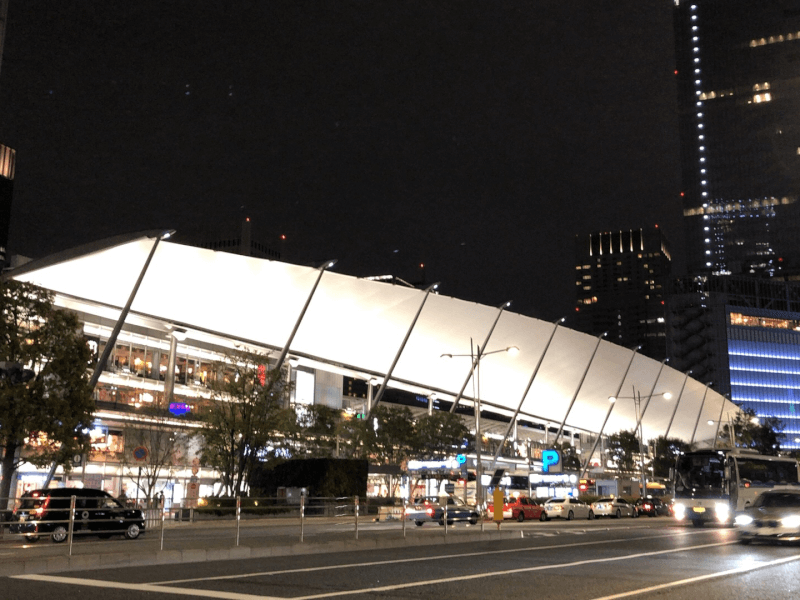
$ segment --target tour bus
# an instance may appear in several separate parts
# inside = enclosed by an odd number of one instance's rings
[[[736,512],[749,507],[760,493],[778,485],[798,485],[799,474],[798,463],[794,458],[761,455],[753,450],[738,449],[710,449],[687,452],[678,457],[671,477],[674,487],[674,515],[678,521],[691,521],[694,526],[701,527],[707,523],[732,524]]]

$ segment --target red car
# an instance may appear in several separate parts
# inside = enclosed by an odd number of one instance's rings
[[[520,496],[522,497],[512,497],[504,498],[503,511],[503,519],[513,519],[522,522],[525,520],[534,520],[547,521],[547,515],[542,505],[537,504],[529,498]],[[489,504],[487,508],[487,512],[490,519],[493,519],[493,505]]]

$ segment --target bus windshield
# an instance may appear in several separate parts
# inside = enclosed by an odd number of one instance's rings
[[[748,457],[736,457],[739,474],[739,487],[770,487],[777,485],[795,484],[799,482],[796,462],[773,461]]]
[[[676,495],[691,495],[701,497],[718,497],[724,493],[724,457],[718,454],[691,454],[682,456],[678,459],[676,471],[675,487]]]

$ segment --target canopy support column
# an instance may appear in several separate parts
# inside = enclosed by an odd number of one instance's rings
[[[676,401],[675,407],[672,414],[667,428],[664,435],[665,440],[668,439],[668,435],[672,425],[678,409],[686,384],[691,373],[690,369],[686,374],[682,385],[681,390]]]
[[[439,284],[435,283],[424,290],[425,294],[416,314],[409,327],[395,357],[388,371],[384,377],[381,385],[374,399],[372,404],[369,408],[369,414],[370,416],[374,408],[380,401],[386,389],[388,382],[413,330],[426,302],[428,297],[433,290],[437,288]]]
[[[587,457],[581,473],[580,478],[584,478],[588,469],[589,463],[599,443],[602,438],[602,434],[606,424],[614,407],[615,402],[611,402],[611,405],[607,413],[604,421],[601,427],[591,451]],[[621,380],[614,398],[618,397],[631,366],[640,347],[638,346],[633,349],[630,361]]]
[[[335,265],[338,260],[331,260],[326,262],[318,268],[319,274],[311,290],[286,343],[278,358],[275,369],[280,370],[287,355],[292,342],[296,334],[313,297],[323,275],[325,271]]]
[[[454,413],[472,376],[481,357],[480,354],[482,349],[485,349],[503,312],[511,303],[510,301],[504,303],[498,307],[498,313],[486,337],[482,346],[478,346],[478,354],[474,356],[471,367],[465,380],[450,409],[450,413]]]
[[[708,390],[712,382],[706,383],[706,385],[703,397],[696,421],[691,440],[690,445],[694,444],[695,437],[700,418],[701,418],[704,405],[707,395]]]
[[[553,446],[557,447],[561,435],[565,426],[568,417],[579,394],[589,370],[597,353],[600,343],[607,333],[604,333],[597,337],[597,342],[590,359],[589,363],[588,363],[577,388],[572,398],[564,417],[555,437]]]
[[[537,375],[544,358],[548,351],[558,327],[565,319],[562,318],[555,322],[555,323],[545,348],[539,359],[535,368],[523,393],[515,412],[510,421],[503,438],[499,445],[494,457],[492,464],[489,470],[493,471],[496,467],[499,456],[511,430],[512,426],[516,425],[517,418],[520,412],[525,399]]]

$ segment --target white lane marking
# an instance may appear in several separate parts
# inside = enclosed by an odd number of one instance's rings
[[[735,541],[722,542],[660,551],[655,551],[602,559],[592,559],[552,565],[546,565],[452,577],[384,586],[322,593],[306,596],[292,597],[290,600],[314,600],[349,595],[383,592],[448,583],[472,580],[559,568],[565,568],[667,554],[734,544]],[[289,600],[287,598],[271,596],[259,596],[229,592],[208,590],[186,589],[150,584],[135,584],[44,575],[19,575],[12,578],[20,579],[113,589],[122,589],[191,596],[198,598],[218,598],[228,600]],[[730,571],[735,572],[747,569],[743,568]],[[800,560],[800,557],[793,557],[794,560]]]
[[[20,575],[12,577],[18,579],[75,585],[112,589],[119,589],[177,595],[190,596],[196,598],[216,598],[226,600],[288,600],[284,597],[260,596],[231,592],[207,590],[184,589],[148,584],[140,584],[80,579],[75,578],[44,575]]]
[[[353,590],[333,592],[291,598],[291,600],[314,600],[339,596],[383,592],[447,583],[451,583],[500,576],[504,576],[551,569],[574,567],[616,561],[681,552],[719,546],[735,544],[735,540],[718,543],[642,553],[617,557],[598,559],[592,559],[552,565],[545,565],[485,573],[451,577],[432,580]]]
[[[303,573],[348,568],[358,568],[402,563],[421,562],[429,562],[435,560],[454,559],[481,556],[538,551],[623,542],[675,537],[674,534],[668,535],[646,536],[584,542],[577,542],[565,544],[512,549],[486,551],[444,555],[428,557],[415,557],[404,559],[396,559],[358,563],[332,565],[292,569],[217,576],[171,580],[152,582],[157,585],[166,585],[230,579]],[[694,535],[711,532],[707,531],[697,531],[683,532],[678,535],[682,536]]]
[[[593,600],[614,600],[633,596],[674,587],[716,578],[743,573],[769,567],[800,560],[800,556],[793,556],[771,561],[709,574],[685,579],[631,591],[592,599]]]

